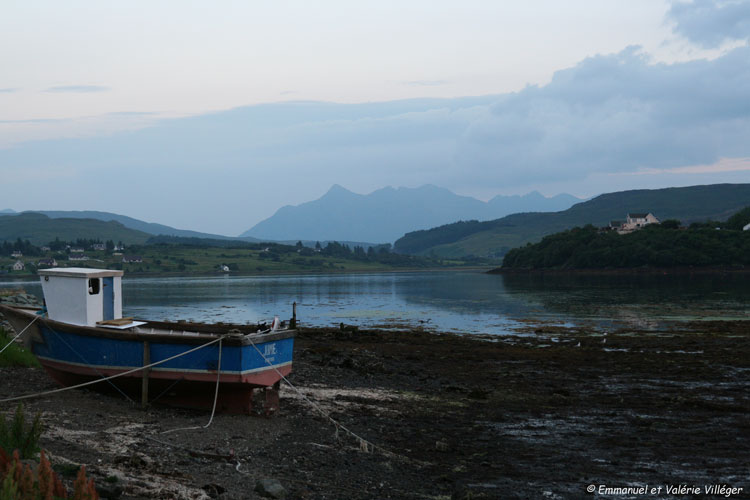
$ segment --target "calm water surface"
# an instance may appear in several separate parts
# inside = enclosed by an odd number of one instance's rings
[[[371,327],[396,328],[419,326],[440,331],[495,334],[515,333],[516,329],[531,323],[549,322],[568,325],[631,326],[642,328],[655,328],[665,321],[683,321],[701,319],[750,319],[750,286],[747,276],[548,276],[544,277],[490,275],[478,272],[425,272],[300,276],[169,278],[136,278],[123,280],[124,315],[148,319],[188,320],[212,322],[252,323],[271,320],[275,314],[284,319],[291,317],[292,302],[298,302],[298,320],[309,326],[327,326],[342,323]],[[41,287],[37,281],[0,283],[0,287],[22,287],[28,292],[41,296]]]

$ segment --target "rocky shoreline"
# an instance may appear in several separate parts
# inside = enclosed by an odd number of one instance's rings
[[[40,412],[46,427],[41,444],[60,471],[68,464],[84,464],[106,498],[191,498],[252,499],[270,496],[310,499],[586,498],[589,486],[688,485],[724,484],[749,491],[746,450],[750,449],[750,321],[681,323],[659,330],[568,328],[552,325],[530,325],[513,336],[476,338],[423,331],[381,331],[332,328],[301,329],[296,342],[294,371],[290,379],[298,390],[283,386],[280,413],[270,418],[218,414],[206,430],[209,414],[155,406],[144,410],[121,397],[79,390],[26,402],[27,412]],[[4,368],[0,380],[0,398],[22,395],[56,387],[41,369]],[[263,479],[270,490],[262,493],[255,488]],[[657,498],[685,498],[663,492]],[[372,444],[365,446],[345,428]],[[3,406],[6,416],[16,407]]]

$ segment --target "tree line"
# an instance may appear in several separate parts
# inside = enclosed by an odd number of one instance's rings
[[[502,269],[586,269],[650,267],[705,267],[709,266],[732,267],[750,266],[750,231],[743,231],[742,227],[750,222],[750,206],[737,213],[724,222],[710,221],[692,224],[686,229],[677,220],[667,221],[661,224],[652,224],[632,233],[620,234],[614,231],[604,231],[591,225],[575,228],[544,237],[540,242],[511,250],[504,257]]]

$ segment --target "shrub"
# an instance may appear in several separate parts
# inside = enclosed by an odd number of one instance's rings
[[[39,362],[33,354],[15,342],[13,342],[0,355],[0,367],[40,367]],[[11,337],[0,327],[0,349],[10,342],[12,337]]]
[[[0,500],[46,500],[59,499],[82,500],[98,500],[98,494],[95,489],[93,480],[86,478],[85,466],[81,467],[73,487],[73,495],[69,495],[58,475],[53,471],[48,460],[43,451],[40,455],[40,463],[33,469],[28,465],[23,465],[18,451],[14,451],[12,457],[8,456],[5,450],[0,447],[0,476],[2,480],[0,487]]]
[[[6,450],[17,450],[22,459],[32,458],[40,449],[38,445],[42,430],[42,425],[39,413],[36,415],[31,425],[26,425],[22,404],[19,404],[16,409],[15,415],[9,426],[4,416],[0,417],[0,447]]]

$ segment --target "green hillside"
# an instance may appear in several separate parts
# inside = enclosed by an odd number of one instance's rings
[[[110,240],[128,245],[145,243],[151,235],[144,232],[127,228],[117,221],[102,221],[93,219],[59,218],[52,219],[45,215],[34,213],[24,213],[17,215],[10,215],[0,216],[0,241],[28,240],[35,245],[45,245],[56,238],[67,241],[74,241],[78,239],[99,239],[103,241]]]
[[[709,219],[723,220],[750,203],[750,184],[719,184],[651,190],[635,190],[604,194],[585,202],[577,204],[565,211],[550,213],[529,213],[515,214],[492,221],[480,222],[460,222],[422,231],[410,232],[394,243],[395,250],[402,253],[454,257],[465,256],[500,257],[511,249],[527,243],[539,241],[543,236],[583,225],[605,226],[612,220],[623,220],[629,212],[651,212],[661,219],[679,219],[685,224]]]
[[[507,253],[503,261],[502,269],[598,269],[696,267],[744,268],[750,264],[750,232],[734,229],[715,230],[714,223],[708,226],[697,224],[688,228],[680,228],[675,224],[653,224],[632,233],[619,234],[615,231],[603,231],[592,226],[580,227],[546,236],[538,243],[516,248]]]
[[[156,223],[151,223],[130,217],[108,212],[94,211],[34,211],[48,216],[54,219],[64,218],[73,219],[92,219],[104,221],[115,221],[120,223],[125,227],[153,235],[165,235],[190,238],[207,238],[214,239],[233,240],[234,238],[225,236],[188,230],[183,230]],[[259,241],[253,238],[242,238],[246,241]]]

